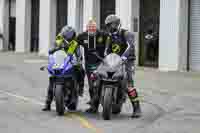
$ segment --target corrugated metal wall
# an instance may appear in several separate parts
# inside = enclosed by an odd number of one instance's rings
[[[190,14],[190,69],[194,71],[200,71],[200,0],[191,0],[190,3],[191,1]]]

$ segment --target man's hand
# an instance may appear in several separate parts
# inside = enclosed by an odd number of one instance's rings
[[[123,56],[121,57],[123,61],[126,61],[127,59],[127,57]]]

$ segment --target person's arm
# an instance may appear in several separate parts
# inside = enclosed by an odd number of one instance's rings
[[[65,45],[67,45],[63,43],[65,42],[57,44],[59,43],[57,42],[55,42],[51,48],[49,50],[49,54],[53,54],[53,53],[66,47]]]
[[[111,37],[109,35],[105,37],[105,45],[104,56],[107,56],[111,51],[110,46],[111,48]]]
[[[84,46],[85,45],[83,39],[84,41],[83,37],[84,39],[84,34],[86,33],[82,32],[84,33],[81,33],[78,35],[76,41],[77,39],[78,44],[82,46],[83,48]]]
[[[3,38],[3,34],[1,32],[0,34],[0,38]]]
[[[126,41],[127,47],[123,54],[122,53],[122,57],[129,58],[131,58],[135,60],[136,59],[135,52],[135,38],[133,33],[126,31],[124,34],[125,39]]]
[[[54,47],[49,49],[49,54],[52,54],[57,51],[63,48],[61,47],[59,47],[55,44],[54,43]]]

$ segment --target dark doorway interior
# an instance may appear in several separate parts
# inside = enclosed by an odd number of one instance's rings
[[[160,0],[140,0],[140,40],[139,63],[141,66],[158,67],[158,62],[159,38],[159,28],[160,10]]]
[[[62,28],[63,26],[67,25],[67,22],[68,18],[67,20],[68,10],[68,0],[57,0],[57,27],[56,25],[57,28],[56,33],[58,34]]]
[[[105,28],[105,24],[104,24],[106,17],[110,14],[115,14],[115,7],[116,3],[115,2],[117,1],[113,0],[100,0],[100,25],[101,23],[100,28],[103,29]]]
[[[39,10],[40,6],[39,2],[40,4],[39,0],[31,0],[31,44],[30,51],[33,52],[38,52],[39,46]]]
[[[15,37],[16,33],[16,22],[15,11],[15,7],[16,1],[14,0],[9,0],[9,39],[8,50],[11,51],[15,51],[16,41],[16,35]]]
[[[16,31],[16,18],[14,17],[9,17],[9,41],[8,50],[11,51],[15,51],[16,39],[15,35]]]

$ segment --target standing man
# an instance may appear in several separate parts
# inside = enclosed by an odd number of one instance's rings
[[[120,55],[123,60],[127,60],[126,68],[128,81],[128,95],[131,102],[132,103],[133,111],[132,117],[135,118],[139,117],[141,116],[141,112],[140,103],[138,98],[138,94],[134,84],[134,81],[133,76],[135,72],[135,68],[134,68],[136,56],[135,58],[135,50],[134,37],[133,33],[121,28],[121,21],[119,17],[115,15],[108,15],[105,21],[106,27],[108,32],[111,37],[111,41],[110,45],[107,45],[106,48],[106,54],[112,52],[117,54]]]
[[[84,47],[85,59],[85,68],[88,80],[89,90],[90,97],[91,101],[89,103],[91,107],[90,108],[86,110],[86,112],[91,113],[96,113],[98,110],[99,104],[99,100],[94,98],[94,92],[91,84],[91,80],[90,80],[92,76],[91,71],[92,67],[96,68],[100,63],[101,62],[93,53],[93,52],[97,52],[99,56],[104,57],[105,45],[105,44],[107,40],[107,35],[103,32],[97,29],[96,24],[97,23],[93,20],[89,20],[86,31],[78,35],[77,40],[78,40],[78,44],[83,46]]]

